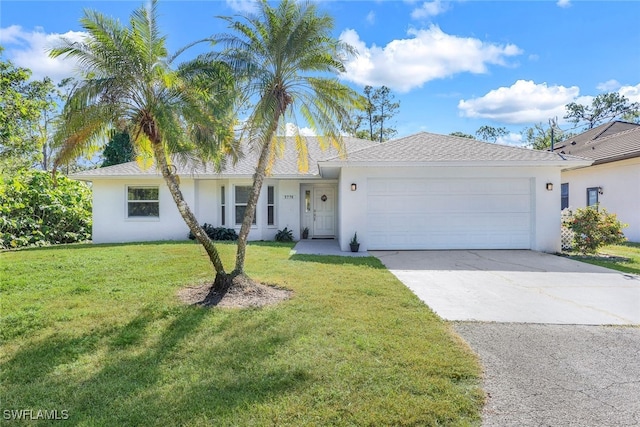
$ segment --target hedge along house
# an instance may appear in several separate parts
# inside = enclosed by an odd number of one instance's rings
[[[349,250],[349,241],[357,231],[361,243],[360,250],[467,249],[528,249],[550,252],[560,251],[560,171],[590,165],[591,161],[576,157],[495,144],[465,138],[423,133],[382,143],[345,137],[347,156],[341,159],[333,148],[322,152],[311,136],[309,143],[309,170],[303,173],[298,170],[293,140],[288,137],[282,158],[278,158],[262,188],[249,240],[272,240],[277,230],[286,227],[293,230],[295,239],[299,239],[304,228],[309,228],[309,238],[336,238],[344,252]],[[98,243],[186,239],[188,231],[159,173],[153,167],[142,171],[135,162],[77,173],[72,178],[93,182],[93,242]],[[182,192],[200,222],[239,230],[258,153],[249,153],[246,157],[216,173],[211,166],[177,163]]]

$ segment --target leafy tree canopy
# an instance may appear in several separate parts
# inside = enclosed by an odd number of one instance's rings
[[[39,131],[38,126],[42,113],[47,107],[47,95],[53,87],[50,80],[30,82],[31,70],[17,67],[10,61],[0,57],[0,175],[13,174],[22,169],[32,167],[40,161],[41,155],[41,142],[37,137]],[[0,45],[0,56],[4,50]]]
[[[345,71],[344,60],[355,53],[354,48],[332,36],[334,21],[330,15],[319,12],[314,3],[285,0],[273,5],[263,0],[258,3],[256,13],[245,17],[224,17],[228,24],[229,32],[216,37],[221,50],[218,57],[230,65],[243,92],[248,98],[257,100],[250,110],[244,133],[259,155],[238,238],[235,268],[232,277],[245,277],[244,270],[247,238],[252,224],[258,199],[264,180],[277,157],[282,152],[285,139],[276,137],[278,129],[283,129],[287,121],[296,121],[295,113],[299,111],[312,128],[321,136],[318,141],[322,149],[332,146],[344,155],[344,145],[340,130],[354,111],[361,106],[361,97],[337,79],[337,74]],[[299,135],[294,135],[298,158],[298,168],[303,171],[308,168],[307,140]]]
[[[214,244],[200,225],[184,198],[175,172],[170,163],[179,153],[194,160],[221,162],[224,157],[237,152],[234,135],[236,94],[234,81],[226,65],[202,56],[186,63],[175,65],[176,60],[183,49],[174,54],[168,52],[166,39],[158,25],[158,1],[152,0],[131,13],[128,25],[93,10],[86,10],[80,24],[87,34],[81,44],[64,38],[50,52],[51,57],[75,57],[80,67],[80,78],[68,98],[55,139],[61,146],[56,158],[56,166],[89,152],[104,143],[110,131],[122,123],[126,124],[143,166],[151,167],[154,161],[165,182],[184,221],[205,249],[216,271],[223,271],[222,263]]]
[[[91,190],[83,183],[58,175],[55,182],[49,171],[23,170],[10,178],[0,179],[0,247],[6,248],[80,242],[91,238],[91,205],[92,201]]]
[[[344,130],[348,133],[359,138],[382,142],[391,139],[397,134],[397,130],[391,126],[390,122],[398,112],[400,106],[400,102],[394,102],[395,96],[388,87],[384,86],[375,89],[371,86],[365,86],[364,91],[364,107],[359,114],[354,114],[344,126]]]
[[[576,125],[583,123],[586,129],[590,129],[606,121],[611,121],[624,116],[633,119],[637,116],[640,111],[640,103],[636,102],[632,103],[624,96],[616,92],[597,95],[592,101],[590,105],[585,105],[573,102],[565,106],[567,114],[563,117]]]
[[[452,132],[448,135],[454,136],[466,138],[472,139],[476,139],[475,138],[473,135],[467,134],[463,132],[459,131],[456,131]]]
[[[104,159],[102,165],[102,167],[110,166],[129,162],[135,160],[135,151],[130,139],[128,132],[125,131],[121,132],[114,132],[112,137],[105,147],[103,154]]]
[[[541,122],[529,127],[523,129],[521,133],[525,142],[527,147],[538,150],[547,150],[551,148],[552,132],[552,126],[545,127],[545,125]],[[553,127],[553,141],[556,143],[571,137],[575,134],[574,133],[561,130],[557,127]]]
[[[497,127],[499,128],[484,125],[477,130],[475,134],[478,138],[485,141],[494,142],[494,143],[501,137],[507,136],[509,133],[505,127]]]

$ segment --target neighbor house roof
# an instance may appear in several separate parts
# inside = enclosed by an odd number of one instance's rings
[[[591,160],[549,152],[484,142],[467,138],[422,132],[411,136],[381,143],[349,137],[344,138],[346,156],[341,157],[335,148],[329,147],[325,150],[320,150],[317,137],[307,137],[308,153],[308,171],[300,172],[294,138],[287,137],[283,153],[276,160],[270,175],[283,178],[319,178],[323,169],[323,176],[337,177],[336,170],[328,171],[347,165],[418,165],[507,166],[562,166],[567,168],[591,165]],[[249,177],[253,175],[257,162],[258,152],[249,150],[235,165],[229,163],[218,173],[212,165],[192,161],[182,162],[174,160],[179,175],[202,178]],[[72,175],[73,178],[89,181],[102,178],[155,177],[160,176],[155,167],[142,170],[136,162],[85,171]]]
[[[621,121],[613,121],[589,130],[559,143],[553,150],[557,153],[574,155],[594,160],[593,165],[623,160],[631,158],[640,157],[640,125]]]

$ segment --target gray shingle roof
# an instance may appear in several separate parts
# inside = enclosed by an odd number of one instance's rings
[[[294,138],[286,138],[285,149],[281,156],[277,158],[271,172],[271,176],[315,178],[320,176],[319,163],[327,162],[343,164],[356,163],[406,163],[489,162],[498,162],[508,164],[516,162],[538,164],[578,161],[585,159],[548,152],[484,142],[467,138],[422,132],[417,134],[382,143],[348,137],[344,138],[347,157],[341,158],[335,148],[320,149],[317,137],[307,137],[308,153],[308,171],[303,173],[299,171]],[[174,160],[179,176],[218,177],[224,176],[251,177],[254,172],[258,154],[255,150],[247,150],[244,156],[234,165],[229,163],[219,174],[212,165],[191,161],[185,162]],[[72,175],[73,178],[87,180],[98,179],[102,177],[143,177],[160,176],[155,167],[142,170],[135,161],[123,164],[85,171]]]
[[[564,160],[572,160],[572,156],[561,156],[556,153],[549,152],[485,142],[463,137],[422,132],[417,134],[379,144],[365,149],[350,153],[346,162],[377,162],[381,163],[412,162],[548,162],[556,162]],[[334,157],[333,161],[340,161]]]
[[[640,157],[640,125],[621,121],[616,121],[604,124],[563,141],[553,148],[555,152],[578,156],[594,160],[594,165],[616,161],[631,158]]]
[[[303,173],[298,169],[298,157],[293,137],[286,137],[285,148],[281,156],[277,157],[271,172],[272,176],[289,176],[312,177],[319,176],[318,161],[338,156],[338,151],[330,146],[323,150],[319,146],[319,137],[306,137],[308,149],[308,171]],[[256,150],[252,150],[248,147],[245,151],[245,155],[234,165],[230,160],[221,172],[217,172],[212,164],[205,164],[201,162],[181,160],[175,156],[173,162],[177,169],[177,173],[182,176],[217,177],[228,175],[249,177],[253,175],[259,154]],[[87,180],[96,179],[101,177],[160,176],[155,166],[142,170],[136,162],[130,162],[122,164],[80,172],[72,175],[73,178]],[[376,142],[349,137],[343,137],[346,152],[355,151],[376,144]]]

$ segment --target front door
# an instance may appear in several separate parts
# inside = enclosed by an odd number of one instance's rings
[[[335,237],[335,190],[331,187],[315,187],[313,190],[313,237]]]

